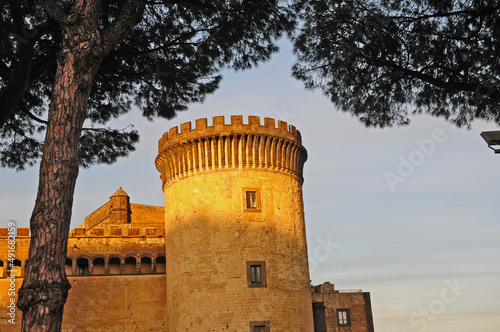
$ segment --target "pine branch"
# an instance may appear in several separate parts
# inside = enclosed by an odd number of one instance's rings
[[[41,3],[43,7],[49,16],[55,20],[59,25],[62,25],[64,20],[67,16],[67,15],[63,9],[59,6],[55,0],[42,0]]]
[[[144,0],[127,0],[114,23],[114,24],[104,30],[103,34],[103,46],[104,54],[108,54],[129,34],[132,29],[141,19],[143,15],[146,3]]]

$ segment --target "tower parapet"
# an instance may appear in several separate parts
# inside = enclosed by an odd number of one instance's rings
[[[191,121],[181,124],[179,133],[179,127],[175,126],[165,133],[159,141],[159,154],[156,160],[156,167],[160,172],[164,187],[196,173],[233,169],[257,169],[287,173],[302,182],[303,165],[307,158],[307,153],[302,145],[300,132],[293,126],[279,120],[277,128],[274,119],[265,117],[263,126],[258,116],[249,116],[247,125],[243,123],[243,116],[231,116],[231,124],[225,124],[223,116],[215,116],[213,120],[213,125],[208,127],[206,118],[196,120],[196,127],[192,128]]]

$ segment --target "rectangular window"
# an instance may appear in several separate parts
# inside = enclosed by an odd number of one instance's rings
[[[262,284],[261,267],[261,265],[251,265],[250,267],[251,279],[251,283],[254,284]]]
[[[257,207],[256,195],[256,191],[247,191],[246,194],[247,209],[256,209]]]
[[[260,188],[243,188],[243,210],[246,212],[261,212],[262,210],[261,197],[261,192]]]
[[[250,322],[250,332],[270,332],[270,322],[268,321],[260,321],[256,322]]]
[[[349,311],[349,309],[337,309],[338,325],[341,326],[350,326]]]
[[[255,261],[251,262],[247,262],[247,277],[248,287],[267,287],[266,274],[266,266],[264,261]]]

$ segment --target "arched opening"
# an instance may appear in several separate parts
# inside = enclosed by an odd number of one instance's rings
[[[88,275],[89,273],[89,262],[87,258],[81,258],[77,260],[78,274],[79,275]]]
[[[20,260],[15,259],[13,263],[15,265],[12,267],[10,267],[10,276],[13,276],[20,277],[22,273],[21,262]],[[7,270],[9,273],[9,268]],[[9,264],[6,265],[9,266]]]
[[[121,273],[121,263],[120,258],[116,257],[112,257],[109,261],[109,274],[116,275],[122,274]]]
[[[142,257],[141,260],[141,273],[143,274],[147,274],[152,273],[152,259],[149,257]]]
[[[133,257],[127,257],[125,260],[125,274],[136,274],[136,259]]]
[[[104,275],[105,273],[105,262],[103,258],[95,258],[93,261],[93,270],[92,274],[95,275]]]
[[[3,261],[0,260],[0,278],[4,276],[4,265]]]
[[[160,256],[156,258],[156,272],[159,273],[166,273],[166,260],[164,256]]]
[[[72,275],[72,259],[68,258],[66,258],[65,263],[65,271],[67,276]]]

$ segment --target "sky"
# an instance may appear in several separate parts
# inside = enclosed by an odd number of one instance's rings
[[[84,223],[84,217],[103,205],[120,186],[127,192],[132,203],[163,206],[161,182],[154,164],[159,137],[173,126],[200,118],[224,115],[228,123],[230,115],[255,115],[290,122],[301,132],[308,159],[305,165],[303,187],[311,279],[314,285],[328,281],[335,284],[336,289],[361,289],[371,293],[375,330],[381,332],[500,332],[500,204],[500,156],[493,153],[480,136],[480,132],[500,129],[492,123],[475,122],[470,129],[457,128],[440,119],[426,116],[412,117],[410,126],[381,129],[365,128],[357,119],[337,110],[321,92],[306,91],[302,83],[291,77],[289,72],[294,60],[289,43],[283,41],[281,51],[268,62],[246,72],[225,72],[220,89],[202,104],[195,104],[172,120],[146,121],[136,111],[112,122],[117,129],[133,124],[141,135],[141,141],[134,153],[112,165],[100,165],[80,170],[74,198],[72,228]],[[21,227],[28,227],[38,184],[38,165],[22,172],[0,168],[0,205],[3,227],[12,219]]]

